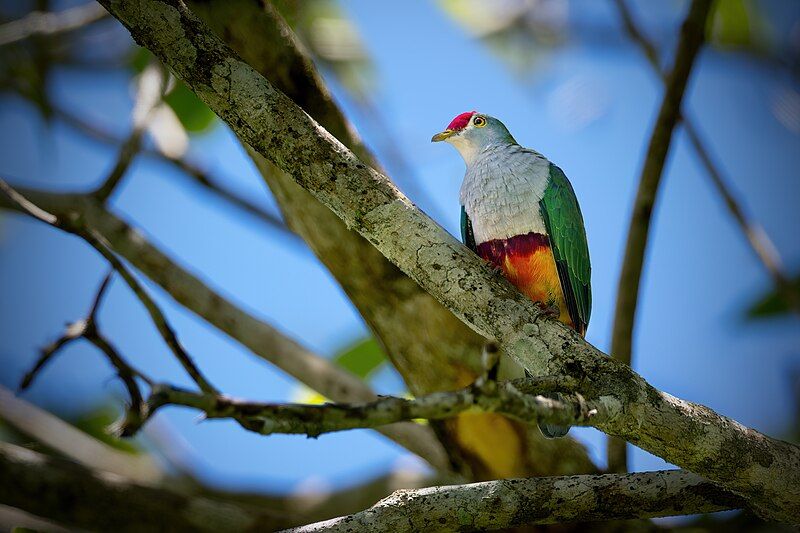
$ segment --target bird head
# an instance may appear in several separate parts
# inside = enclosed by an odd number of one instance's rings
[[[502,143],[514,143],[515,141],[503,123],[496,118],[474,111],[459,114],[453,119],[445,130],[432,136],[432,142],[446,141],[454,146],[462,156],[467,164],[471,163],[477,153],[487,146]]]

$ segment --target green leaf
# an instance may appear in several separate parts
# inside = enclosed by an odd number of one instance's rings
[[[215,122],[216,116],[184,83],[177,81],[174,88],[165,98],[165,102],[171,107],[186,130],[193,133],[198,133],[208,130]]]
[[[775,288],[763,296],[750,306],[747,312],[747,316],[752,319],[769,318],[787,314],[791,312],[789,304],[784,295]],[[791,289],[800,297],[800,276],[798,276],[790,282]]]
[[[175,79],[175,87],[165,96],[164,101],[172,108],[185,130],[191,133],[200,133],[206,131],[215,123],[216,115],[181,81]],[[129,59],[129,65],[134,73],[140,74],[154,58],[153,54],[145,48],[137,47]]]
[[[366,380],[383,365],[388,361],[382,349],[376,340],[372,337],[368,337],[357,341],[339,352],[334,357],[334,361],[340,366]]]
[[[756,3],[748,0],[716,0],[712,9],[712,16],[708,18],[707,31],[709,40],[716,45],[728,48],[747,48],[760,49],[764,44],[764,38],[768,36],[769,30],[766,20],[761,14]]]
[[[128,60],[129,65],[132,71],[137,74],[143,72],[146,67],[154,57],[150,51],[143,47],[135,47],[133,52]]]
[[[109,434],[108,427],[115,423],[118,418],[118,414],[115,407],[108,405],[101,405],[94,409],[81,414],[74,419],[70,421],[74,426],[100,441],[117,449],[131,453],[138,453],[141,451],[133,441],[118,438]]]

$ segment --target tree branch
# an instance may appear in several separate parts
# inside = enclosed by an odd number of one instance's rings
[[[581,381],[581,393],[590,401],[600,402],[615,414],[597,425],[606,433],[619,436],[671,462],[717,482],[746,498],[763,517],[793,521],[800,513],[800,449],[747,428],[700,405],[685,402],[653,388],[627,366],[605,356],[565,325],[547,319],[533,302],[523,296],[505,280],[493,275],[488,265],[413,206],[392,186],[388,179],[359,161],[353,154],[237,56],[180,2],[149,0],[124,1],[100,0],[102,4],[130,30],[134,38],[161,59],[251,146],[298,182],[465,322],[486,337],[497,339],[503,348],[534,375],[565,374]]]
[[[98,331],[97,326],[97,314],[113,275],[113,270],[104,277],[97,292],[87,317],[68,325],[64,334],[52,344],[43,350],[40,357],[29,372],[24,376],[19,389],[24,390],[29,387],[44,365],[64,346],[69,342],[82,338],[101,345],[108,344]],[[125,363],[121,358],[111,356],[110,361],[115,367],[129,392],[132,402],[139,404],[143,401],[134,378],[138,375],[150,383],[151,380]]]
[[[174,331],[159,308],[134,276],[112,251],[103,237],[92,228],[79,216],[60,218],[45,211],[38,207],[8,185],[4,180],[0,179],[0,190],[26,213],[50,225],[80,237],[89,244],[109,262],[114,269],[123,279],[145,307],[151,319],[164,340],[181,365],[202,391],[210,393],[217,393],[216,389],[207,380],[180,343]]]
[[[133,128],[130,134],[120,147],[116,162],[104,181],[92,194],[101,202],[105,202],[113,192],[127,171],[136,155],[140,152],[143,138],[153,112],[160,104],[168,82],[169,77],[166,71],[159,65],[151,62],[138,77],[138,86],[132,113]]]
[[[76,30],[91,24],[106,17],[108,13],[100,6],[94,2],[89,2],[81,5],[66,9],[60,12],[50,12],[34,11],[22,18],[0,26],[0,46],[11,44],[38,35],[47,36]]]
[[[646,518],[715,512],[740,507],[741,500],[723,491],[712,483],[685,471],[671,470],[620,475],[616,474],[500,480],[471,484],[398,491],[366,510],[355,514],[288,530],[295,533],[367,531],[400,533],[422,531],[495,530],[540,524]]]
[[[154,485],[162,481],[165,475],[150,455],[135,454],[119,450],[87,434],[48,412],[16,396],[9,390],[0,385],[0,419],[15,429],[60,454],[89,468],[114,473],[141,484]]]
[[[560,400],[554,400],[537,394],[553,391],[554,377],[548,376],[538,379],[523,379],[516,382],[497,382],[480,380],[468,387],[455,391],[433,393],[413,399],[382,397],[369,403],[309,405],[249,402],[212,394],[197,393],[162,384],[155,386],[148,401],[150,413],[167,405],[181,405],[203,411],[207,418],[231,418],[241,422],[248,429],[264,435],[280,434],[304,434],[314,438],[324,433],[353,429],[374,428],[393,423],[418,419],[436,420],[449,418],[466,411],[478,411],[499,413],[528,424],[540,421],[556,424],[583,426],[593,425],[608,414],[603,405],[588,404],[580,394],[573,394]],[[538,395],[520,392],[518,385]]]
[[[222,186],[218,181],[199,166],[183,158],[178,158],[167,155],[157,150],[144,148],[142,154],[172,166],[205,190],[219,197],[229,204],[252,216],[272,229],[277,229],[299,242],[298,236],[286,226],[280,218],[245,198],[240,197]],[[123,145],[126,141],[118,138],[111,133],[94,124],[89,123],[81,117],[63,109],[55,107],[54,114],[66,124],[87,136],[106,144]]]
[[[667,85],[657,119],[650,138],[631,218],[623,264],[619,282],[612,340],[612,355],[619,360],[630,365],[631,357],[631,345],[640,281],[649,234],[650,222],[666,158],[670,148],[673,131],[679,120],[682,98],[696,57],[704,40],[705,22],[711,6],[710,0],[693,0],[683,25],[673,68],[667,80]]]
[[[329,271],[358,310],[413,394],[419,395],[437,391],[461,388],[475,380],[481,371],[479,355],[485,341],[393,264],[358,233],[349,230],[344,222],[293,180],[292,176],[277,168],[242,141],[272,192],[288,226],[300,236]],[[375,168],[374,159],[334,101],[305,49],[272,4],[251,0],[205,0],[190,3],[191,8],[249,64],[263,75],[367,164]],[[456,468],[472,480],[597,472],[583,445],[572,439],[544,439],[538,429],[492,414],[469,414],[432,427],[443,442]],[[503,445],[486,445],[490,440]]]
[[[356,486],[328,494],[308,494],[278,495],[254,493],[233,493],[201,486],[186,487],[180,480],[166,479],[160,487],[134,481],[115,471],[99,467],[95,468],[48,456],[10,444],[0,443],[0,477],[4,481],[0,486],[0,503],[66,524],[88,530],[107,531],[273,531],[364,509],[394,490],[423,487],[453,482],[450,477],[430,477],[411,472],[396,471]]]
[[[202,281],[171,260],[158,249],[151,245],[143,235],[107,210],[91,196],[50,193],[32,190],[21,190],[23,195],[61,217],[68,218],[79,218],[96,231],[123,257],[161,287],[179,303],[259,356],[333,401],[352,402],[369,401],[377,397],[368,385],[352,374],[336,366],[326,359],[311,352],[267,323],[252,316],[210,288]],[[451,468],[446,453],[429,428],[415,424],[388,425],[378,431],[426,460],[436,469],[445,471]],[[0,207],[23,210],[0,194]]]
[[[67,460],[47,456],[10,444],[0,443],[0,502],[66,524],[97,531],[256,531],[272,531],[298,523],[297,517],[290,515],[285,511],[251,507],[201,495],[188,495],[170,490],[138,484],[116,474],[89,469]]]
[[[739,200],[735,197],[727,180],[712,159],[709,151],[687,110],[682,110],[681,118],[689,140],[713,185],[722,198],[728,210],[740,228],[753,252],[772,278],[775,285],[793,311],[800,314],[800,296],[791,283],[784,270],[782,261],[775,246],[760,224],[749,216]],[[615,0],[616,5],[625,29],[629,36],[640,48],[651,66],[666,84],[668,74],[660,68],[658,51],[655,46],[638,27],[629,8],[624,0]]]
[[[110,341],[100,333],[97,323],[97,315],[104,296],[114,273],[113,269],[103,280],[97,293],[88,316],[69,325],[62,336],[42,351],[41,355],[32,368],[24,377],[20,386],[20,391],[28,388],[46,363],[54,357],[58,351],[72,341],[82,338],[88,341],[101,351],[116,370],[118,376],[123,382],[129,394],[130,402],[125,411],[125,417],[116,425],[115,434],[118,429],[121,436],[132,436],[141,426],[149,415],[140,388],[135,378],[139,377],[152,387],[153,381],[141,372],[133,368],[120,354]]]
[[[704,41],[706,20],[711,7],[711,0],[693,0],[682,28],[673,68],[665,80],[666,87],[657,120],[652,132],[641,175],[629,227],[625,252],[618,285],[611,343],[611,352],[615,358],[626,364],[631,365],[633,336],[641,277],[648,240],[651,217],[654,208],[666,158],[670,148],[673,131],[679,120],[682,98],[696,57]],[[612,472],[627,472],[627,446],[624,440],[610,439],[608,449],[608,469]],[[648,47],[647,55],[655,53]]]

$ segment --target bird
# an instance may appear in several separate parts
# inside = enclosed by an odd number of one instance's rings
[[[432,142],[447,142],[455,147],[467,165],[460,191],[462,241],[547,313],[585,336],[591,313],[591,267],[584,221],[576,195],[570,182],[562,170],[537,151],[519,145],[501,120],[485,114],[472,111],[458,114],[444,130],[432,137]],[[502,357],[500,375],[505,374],[506,379],[525,376],[526,372],[509,358]],[[546,438],[564,437],[570,428],[540,423],[540,429]]]

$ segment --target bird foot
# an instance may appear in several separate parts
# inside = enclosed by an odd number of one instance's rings
[[[558,318],[560,315],[560,310],[557,305],[547,304],[539,301],[535,302],[545,316],[549,318]]]
[[[505,272],[502,266],[501,266],[489,261],[487,261],[488,264],[490,268],[491,268],[494,275],[497,276],[505,277]]]

